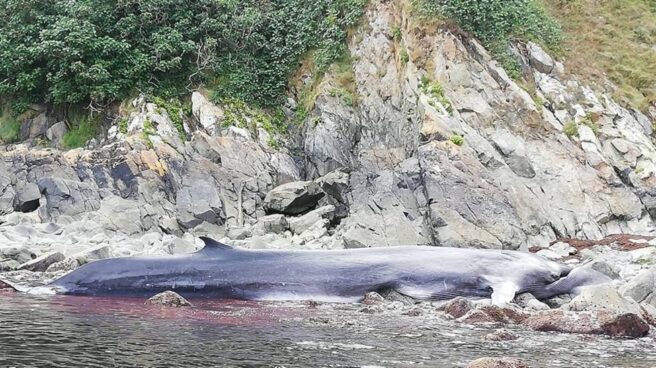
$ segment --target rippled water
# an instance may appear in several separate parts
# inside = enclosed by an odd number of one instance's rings
[[[324,305],[314,308],[302,303],[210,302],[195,302],[195,308],[173,309],[144,306],[141,299],[108,299],[58,296],[46,298],[10,293],[0,295],[0,367],[152,367],[175,366],[198,367],[226,366],[237,367],[269,366],[288,367],[361,367],[366,366],[389,367],[463,367],[470,361],[482,356],[514,356],[523,358],[534,367],[656,367],[655,339],[622,340],[576,335],[535,333],[520,329],[515,330],[521,339],[509,342],[485,342],[481,338],[495,327],[473,327],[446,320],[430,310],[417,317],[403,315],[398,311],[370,314],[360,312],[361,305]]]

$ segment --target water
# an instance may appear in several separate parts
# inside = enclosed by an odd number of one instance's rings
[[[321,305],[316,308],[303,303],[214,302],[195,302],[195,308],[175,309],[146,306],[139,299],[108,299],[58,296],[40,297],[10,293],[0,293],[0,367],[214,367],[218,366],[239,367],[464,367],[470,361],[483,356],[513,356],[523,358],[533,367],[656,367],[656,354],[653,337],[636,340],[609,339],[596,336],[536,333],[518,327],[512,330],[520,336],[519,340],[507,342],[486,342],[481,337],[495,330],[494,326],[474,327],[447,320],[429,306],[422,308],[422,315],[414,317],[402,314],[404,310],[397,309],[375,314],[362,313],[359,305]]]

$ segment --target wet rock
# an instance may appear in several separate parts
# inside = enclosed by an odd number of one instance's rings
[[[519,309],[510,307],[502,307],[491,305],[484,305],[472,311],[471,311],[461,318],[460,317],[459,321],[472,324],[481,323],[501,323],[505,324],[512,323],[521,323],[527,318],[527,314]]]
[[[188,307],[193,305],[184,298],[178,294],[172,291],[165,291],[154,296],[148,299],[144,304],[149,305],[158,305],[168,307]]]
[[[518,339],[518,336],[512,332],[506,329],[498,329],[492,333],[488,334],[483,337],[484,340],[489,341],[510,341]]]
[[[19,266],[17,269],[22,270],[26,270],[36,272],[43,272],[47,270],[49,266],[57,262],[63,261],[66,257],[60,252],[51,252],[40,256]]]
[[[649,326],[647,322],[638,315],[631,313],[626,313],[618,314],[603,310],[580,312],[575,312],[559,310],[552,310],[537,313],[528,317],[524,322],[525,325],[537,331],[548,332],[581,333],[579,334],[601,334],[618,337],[644,337],[649,331]]]
[[[269,213],[275,212],[292,215],[296,215],[304,212],[316,206],[318,202],[324,195],[320,187],[315,183],[310,181],[304,182],[292,182],[278,186],[267,193],[263,205],[264,209]]]
[[[471,362],[467,366],[467,368],[530,368],[527,364],[521,360],[516,358],[504,357],[500,358],[484,357]]]
[[[523,293],[515,297],[514,302],[521,307],[526,309],[538,311],[536,310],[549,310],[550,308],[548,305],[540,301],[531,294],[529,293]]]
[[[368,305],[376,305],[383,304],[386,302],[385,298],[378,293],[376,292],[370,292],[365,295],[363,300],[362,301],[363,304]]]
[[[464,316],[473,309],[473,305],[470,301],[465,298],[461,297],[457,297],[447,303],[443,307],[444,312],[454,318],[460,318]]]
[[[548,305],[551,308],[557,309],[567,305],[572,299],[572,296],[568,294],[564,294],[556,296],[555,296],[548,299],[544,300],[544,303]]]
[[[413,317],[419,316],[423,314],[425,312],[420,308],[415,307],[407,311],[402,313],[402,315],[405,315]]]

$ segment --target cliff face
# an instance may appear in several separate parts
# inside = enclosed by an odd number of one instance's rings
[[[0,226],[0,243],[33,246],[41,250],[58,249],[70,254],[86,249],[87,243],[116,245],[115,254],[142,252],[179,252],[193,249],[193,239],[183,233],[208,234],[245,246],[359,247],[416,244],[517,249],[543,245],[562,237],[599,238],[612,233],[653,233],[656,214],[656,155],[650,119],[641,113],[621,107],[608,96],[590,89],[533,43],[516,47],[531,83],[519,87],[476,41],[455,33],[420,24],[400,1],[372,1],[361,24],[349,40],[352,67],[347,87],[335,69],[313,86],[311,72],[301,76],[286,108],[289,118],[294,114],[301,90],[311,88],[316,98],[303,123],[288,140],[287,148],[271,148],[269,133],[262,129],[225,128],[227,111],[209,102],[200,92],[191,96],[196,123],[184,125],[192,140],[181,140],[167,112],[137,99],[132,105],[125,134],[115,127],[93,148],[64,151],[16,145],[3,148],[0,164],[0,213],[5,224]],[[46,132],[39,116],[24,129]],[[39,207],[30,215],[18,214]]]

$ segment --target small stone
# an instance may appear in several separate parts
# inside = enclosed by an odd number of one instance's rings
[[[504,357],[500,358],[484,357],[471,362],[467,366],[467,368],[530,368],[527,364],[521,360],[516,358]]]
[[[193,305],[184,298],[178,294],[174,292],[169,290],[158,294],[148,299],[144,304],[147,305],[158,305],[168,307],[189,307]]]
[[[17,269],[22,270],[27,270],[35,272],[42,272],[46,271],[49,266],[57,262],[63,261],[66,257],[60,252],[51,252],[43,255],[25,263],[19,266]]]
[[[538,251],[536,254],[542,257],[552,260],[554,260],[562,258],[563,257],[559,254],[549,249],[545,249]]]
[[[499,329],[494,332],[486,335],[483,338],[484,340],[489,341],[509,341],[518,339],[518,336],[510,331],[506,329]]]
[[[462,297],[458,297],[448,302],[443,308],[445,313],[455,318],[460,318],[464,316],[473,309],[472,303],[468,300]]]

